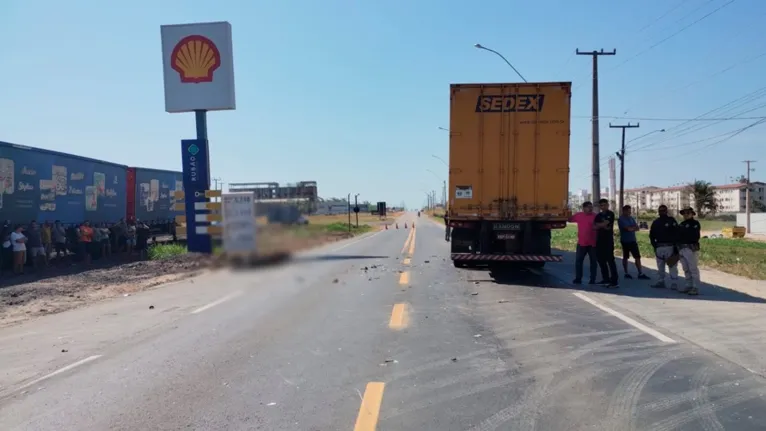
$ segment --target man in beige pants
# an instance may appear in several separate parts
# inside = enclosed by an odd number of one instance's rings
[[[659,217],[653,221],[650,230],[650,241],[655,251],[656,261],[658,269],[658,281],[650,286],[654,288],[665,288],[666,264],[667,259],[677,254],[678,226],[676,219],[668,215],[668,207],[661,204],[658,208],[658,213]],[[670,289],[677,289],[678,270],[677,261],[672,264],[668,264],[668,269],[670,273],[671,283]]]
[[[700,248],[701,224],[693,218],[696,214],[692,208],[685,208],[679,213],[685,218],[679,225],[678,242],[678,246],[680,257],[680,262],[684,271],[686,283],[683,289],[679,289],[679,292],[697,296],[700,283],[700,273],[698,265],[698,255]]]

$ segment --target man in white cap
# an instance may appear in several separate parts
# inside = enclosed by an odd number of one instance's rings
[[[701,225],[694,217],[697,213],[691,208],[685,208],[679,212],[685,219],[679,224],[678,231],[678,239],[679,259],[685,275],[686,283],[684,287],[679,292],[697,296],[700,283],[700,273],[698,265],[698,255],[700,248]]]

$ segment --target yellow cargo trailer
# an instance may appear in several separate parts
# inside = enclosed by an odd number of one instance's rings
[[[452,247],[451,256],[456,266],[467,266],[481,262],[523,262],[530,266],[540,267],[549,261],[560,261],[562,257],[552,255],[550,243],[551,229],[564,228],[569,217],[568,198],[571,82],[552,82],[546,83],[471,84],[452,84],[450,90],[449,208],[447,215]]]

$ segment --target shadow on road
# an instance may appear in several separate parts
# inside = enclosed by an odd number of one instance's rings
[[[35,270],[31,264],[25,265],[25,273],[19,275],[13,274],[9,268],[5,268],[0,276],[0,288],[15,286],[48,279],[52,278],[75,275],[90,271],[114,268],[135,262],[143,261],[139,255],[128,256],[127,254],[122,254],[93,260],[90,264],[80,261],[75,261],[73,254],[59,259],[51,259],[48,265]]]
[[[553,287],[564,288],[575,290],[589,291],[630,297],[713,301],[751,303],[766,303],[765,299],[754,296],[718,285],[704,282],[698,287],[700,295],[692,296],[668,289],[659,289],[649,287],[657,280],[658,275],[656,270],[644,268],[644,272],[652,280],[624,279],[621,258],[615,258],[620,277],[619,288],[608,288],[598,285],[588,285],[589,271],[587,258],[584,267],[584,285],[575,285],[571,283],[574,273],[574,253],[570,252],[557,250],[556,253],[561,253],[564,257],[564,262],[548,266],[543,273],[558,279],[559,283],[555,283]],[[685,284],[684,274],[679,262],[679,277],[677,283],[681,287]],[[636,277],[637,271],[631,259],[629,270],[632,276]],[[670,287],[670,277],[666,274],[666,285]],[[600,271],[597,271],[597,281],[601,280]]]
[[[373,255],[321,255],[319,256],[311,256],[296,258],[291,259],[294,262],[302,262],[325,261],[355,260],[358,259],[374,259],[389,258],[389,256]]]

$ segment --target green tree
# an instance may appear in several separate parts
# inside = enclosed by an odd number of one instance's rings
[[[715,189],[711,183],[703,180],[698,180],[687,185],[686,190],[689,194],[691,199],[691,205],[700,217],[704,217],[708,213],[715,213],[718,207],[715,195]]]
[[[751,212],[759,213],[763,213],[766,212],[766,205],[761,201],[754,198],[751,198]]]

